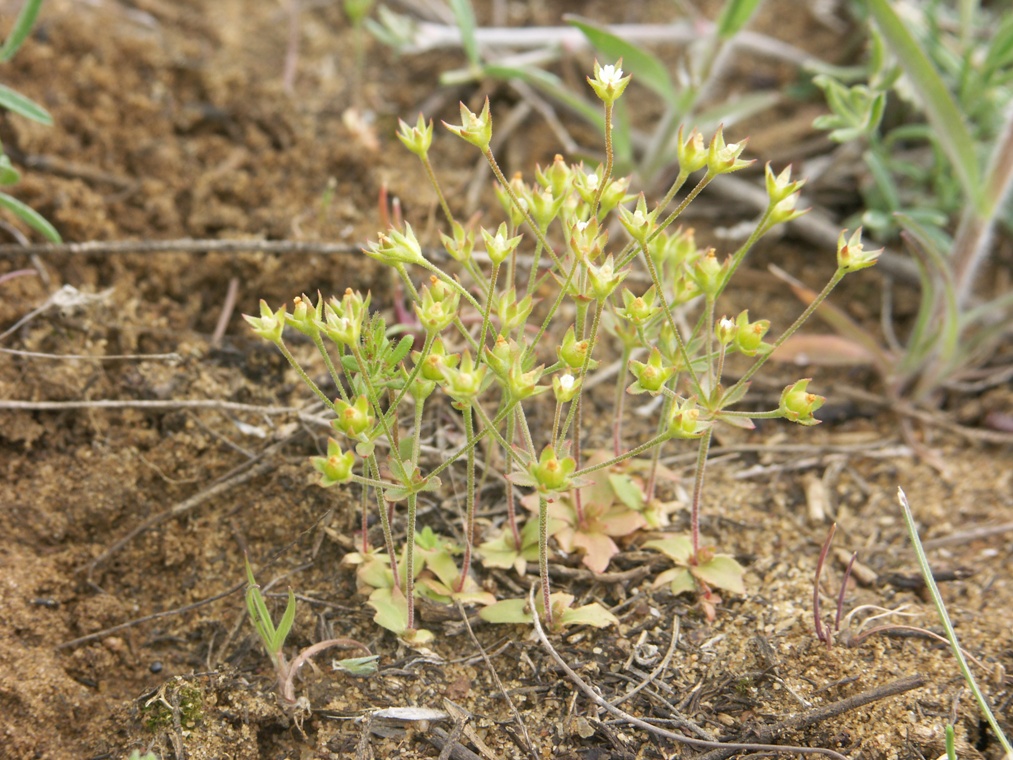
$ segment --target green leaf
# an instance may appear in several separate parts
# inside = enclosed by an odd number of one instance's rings
[[[461,36],[462,46],[466,56],[473,67],[477,69],[481,69],[481,64],[475,32],[476,26],[476,21],[473,8],[469,0],[448,0]]]
[[[1013,65],[1013,15],[1006,14],[995,33],[987,52],[983,64],[983,68],[986,73],[1003,71]]]
[[[393,367],[400,363],[407,355],[412,348],[414,343],[414,337],[410,335],[406,335],[401,338],[396,346],[393,350],[388,360],[388,366]]]
[[[868,0],[868,7],[881,33],[897,57],[923,102],[929,122],[933,125],[940,145],[950,160],[964,190],[965,195],[980,216],[987,216],[995,200],[986,197],[980,178],[981,170],[975,150],[975,144],[965,121],[953,97],[925,52],[919,45],[888,0]]]
[[[742,578],[745,570],[735,559],[728,555],[719,554],[714,556],[710,561],[691,567],[691,572],[698,578],[713,587],[726,590],[738,594],[745,594],[746,590]]]
[[[30,99],[4,85],[0,84],[0,106],[31,120],[50,126],[54,123],[52,118],[46,110]]]
[[[275,651],[280,651],[283,646],[285,641],[293,626],[296,612],[296,600],[293,592],[289,590],[288,600],[285,611],[279,624],[275,632],[274,642],[275,646]]]
[[[670,592],[676,596],[682,593],[694,593],[697,589],[697,585],[693,576],[687,567],[677,567],[663,572],[656,577],[654,584],[655,587],[660,587],[669,584]]]
[[[728,40],[744,28],[763,0],[727,0],[717,23],[716,33],[721,40]]]
[[[655,549],[661,552],[677,563],[682,564],[688,563],[692,553],[692,543],[689,537],[685,535],[671,535],[667,538],[663,539],[657,539],[645,542],[644,548],[650,548]]]
[[[10,159],[6,154],[0,153],[0,185],[12,185],[18,182],[20,178],[20,174],[12,165]]]
[[[612,625],[618,625],[619,621],[616,616],[597,603],[594,603],[573,609],[566,609],[560,617],[559,625],[566,627],[581,625],[588,625],[598,628],[602,628]]]
[[[26,0],[21,9],[10,33],[0,48],[0,61],[5,62],[10,60],[27,38],[34,24],[42,4],[42,0]]]
[[[370,595],[367,605],[375,609],[374,622],[399,636],[407,631],[407,615],[408,611],[407,600],[403,593],[398,589],[378,589]]]
[[[629,475],[623,474],[611,474],[607,477],[616,497],[627,507],[638,512],[643,510],[645,504],[643,492],[641,488]]]
[[[609,63],[613,63],[621,59],[624,71],[633,75],[637,82],[643,84],[654,92],[670,106],[677,105],[678,95],[668,72],[668,67],[657,57],[642,47],[629,42],[599,26],[572,16],[568,16],[564,19],[570,24],[578,28],[595,48],[610,59]]]
[[[531,613],[527,609],[527,599],[506,599],[485,607],[479,611],[479,617],[487,622],[499,624],[524,624],[531,623],[533,619]]]

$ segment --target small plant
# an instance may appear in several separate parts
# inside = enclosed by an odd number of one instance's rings
[[[1013,229],[1013,215],[1009,201],[1013,176],[1013,16],[991,16],[992,11],[977,4],[961,4],[959,16],[947,20],[946,4],[897,6],[884,0],[868,0],[870,52],[868,64],[852,85],[855,72],[825,69],[813,80],[824,89],[831,113],[816,120],[837,142],[861,141],[869,174],[862,223],[884,239],[901,232],[919,270],[922,300],[912,329],[904,341],[894,336],[887,314],[884,320],[886,345],[840,313],[826,307],[821,313],[834,329],[869,352],[890,396],[937,403],[941,389],[989,361],[1009,332],[1013,293],[995,293],[975,304],[975,284],[993,248],[998,226]],[[900,125],[889,128],[882,124],[888,99],[905,103],[911,113]]]
[[[445,127],[481,152],[494,174],[506,220],[493,229],[467,227],[453,216],[428,157],[433,127],[420,116],[415,126],[402,122],[397,137],[422,161],[448,225],[440,241],[454,265],[453,273],[425,251],[410,224],[382,232],[365,253],[397,273],[421,331],[394,341],[383,316],[369,311],[370,297],[350,289],[340,298],[296,298],[291,311],[262,304],[260,317],[246,317],[257,334],[277,345],[305,383],[333,413],[336,436],[313,462],[323,487],[355,482],[376,496],[384,547],[370,548],[364,519],[361,550],[348,557],[380,625],[417,644],[431,635],[415,628],[415,597],[485,604],[484,617],[503,621],[529,619],[524,600],[495,601],[470,578],[474,560],[520,569],[538,559],[542,607],[551,626],[614,621],[603,608],[571,610],[572,598],[552,594],[549,581],[550,538],[562,551],[577,553],[592,572],[604,571],[621,542],[642,528],[662,526],[656,494],[662,449],[672,440],[691,440],[698,449],[688,535],[658,543],[681,567],[676,591],[697,590],[711,607],[718,602],[710,586],[742,592],[741,567],[701,542],[700,526],[707,456],[715,425],[752,429],[755,420],[782,418],[808,427],[824,400],[803,379],[785,388],[777,408],[759,411],[740,408],[753,378],[775,348],[792,335],[847,274],[873,265],[879,253],[864,250],[859,231],[840,238],[836,272],[817,298],[769,343],[770,322],[743,311],[732,317],[719,315],[716,305],[752,246],[773,228],[804,213],[795,208],[802,182],[766,169],[769,203],[744,245],[724,258],[697,245],[692,231],[675,225],[682,212],[716,177],[745,168],[744,143],[727,143],[720,128],[707,143],[699,132],[678,133],[679,176],[659,203],[649,208],[645,197],[628,194],[630,178],[614,176],[614,106],[630,82],[619,64],[595,67],[589,85],[604,105],[605,153],[601,166],[567,165],[561,157],[535,172],[534,183],[504,176],[490,147],[493,125],[488,99],[478,114],[461,104],[461,123]],[[588,451],[586,380],[610,346],[617,350],[626,369],[614,390],[611,452]],[[416,525],[420,498],[451,499],[440,477],[457,466],[462,539],[452,543]],[[476,517],[482,492],[476,472],[481,456],[485,473],[501,476],[507,504],[502,535],[476,546]],[[434,460],[422,455],[426,411],[440,400],[437,391],[459,416],[464,444]],[[318,387],[284,342],[286,326],[304,333],[318,349],[338,397]],[[659,406],[654,429],[637,444],[626,445],[627,395],[650,397]],[[392,531],[396,517],[405,520],[407,540],[399,551]],[[633,291],[625,282],[636,266],[650,283]],[[607,230],[612,219],[627,233],[614,243]],[[517,500],[535,515],[526,524],[516,510]],[[726,382],[726,369],[734,363],[741,370],[738,379]],[[424,272],[421,288],[411,273]]]
[[[300,667],[314,655],[332,647],[349,648],[360,648],[367,656],[341,660],[336,663],[336,668],[351,675],[362,676],[375,674],[377,656],[371,654],[365,645],[351,639],[341,638],[322,641],[305,648],[289,661],[284,652],[284,645],[295,619],[296,601],[293,592],[289,591],[288,599],[285,610],[279,623],[275,625],[247,560],[246,569],[248,581],[246,600],[249,617],[276,671],[280,697],[287,707],[296,707],[299,703],[295,695],[294,679]]]
[[[42,0],[26,0],[17,17],[9,35],[0,47],[0,62],[10,61],[29,35],[42,5]],[[54,244],[62,241],[60,235],[48,221],[32,208],[7,193],[0,192],[0,205]],[[29,119],[48,126],[52,125],[52,118],[44,108],[7,86],[0,84],[0,107]],[[20,176],[0,144],[0,186],[8,186],[18,183]]]

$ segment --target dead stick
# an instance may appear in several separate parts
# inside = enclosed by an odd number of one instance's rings
[[[144,409],[154,411],[203,408],[232,411],[250,412],[271,415],[293,413],[302,411],[296,407],[264,406],[210,399],[186,400],[136,400],[100,399],[77,401],[46,401],[0,400],[0,411],[11,410],[40,411],[58,411],[82,409]]]
[[[363,248],[357,244],[340,244],[311,241],[212,239],[192,239],[187,238],[174,240],[92,241],[75,243],[18,245],[12,244],[0,245],[0,257],[24,254],[77,254],[164,253],[222,253],[245,252],[321,254],[360,254]]]
[[[227,597],[245,588],[248,584],[244,581],[220,593],[200,601],[177,608],[152,614],[123,623],[56,645],[57,650],[72,648],[91,641],[104,638],[112,634],[141,624],[149,621],[181,614]]]
[[[922,676],[910,676],[868,690],[852,696],[789,718],[779,723],[756,730],[755,734],[760,741],[773,741],[783,732],[803,729],[823,721],[843,714],[881,699],[903,693],[923,686],[925,681]],[[737,754],[735,749],[719,749],[700,756],[695,760],[723,760]]]

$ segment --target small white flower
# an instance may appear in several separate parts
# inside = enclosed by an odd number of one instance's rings
[[[595,173],[588,173],[586,177],[587,185],[589,189],[595,189],[598,187],[599,179],[598,175]]]
[[[598,78],[601,83],[607,86],[610,85],[618,85],[623,76],[623,70],[612,65],[607,65],[600,68]]]
[[[565,374],[559,377],[559,383],[561,387],[564,392],[569,392],[573,387],[575,382],[575,378],[570,374]]]

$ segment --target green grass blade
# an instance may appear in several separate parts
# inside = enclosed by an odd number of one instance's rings
[[[293,626],[296,612],[296,600],[293,592],[290,589],[288,597],[287,605],[280,622],[276,629],[273,642],[275,651],[279,653],[282,649],[285,641]]]
[[[475,36],[476,20],[470,0],[449,0],[449,4],[454,15],[459,30],[461,34],[462,44],[465,54],[472,67],[476,69],[481,67],[477,41]]]
[[[728,40],[744,28],[756,11],[763,0],[728,0],[723,9],[716,28],[717,36],[723,40]]]
[[[11,59],[18,50],[30,33],[42,4],[42,0],[27,0],[22,7],[10,33],[0,48],[0,61],[5,62]]]
[[[1013,748],[998,724],[984,696],[981,692],[960,647],[951,621],[935,580],[920,539],[910,506],[903,490],[898,487],[898,498],[923,578],[929,591],[953,653],[956,658],[965,682],[972,692],[982,713],[1008,756],[1013,756]]]
[[[46,110],[33,101],[8,87],[0,83],[0,107],[7,109],[24,117],[48,126],[53,124],[52,118]]]
[[[52,243],[62,243],[62,238],[55,228],[40,214],[33,209],[17,199],[5,193],[0,193],[0,207],[6,208]]]
[[[596,25],[578,18],[568,16],[565,21],[580,30],[592,45],[601,53],[609,58],[605,63],[614,63],[621,58],[624,71],[633,75],[636,82],[649,88],[669,105],[677,105],[678,95],[665,64],[657,57],[640,46],[635,45]]]
[[[986,215],[988,205],[980,179],[981,169],[975,150],[975,145],[965,121],[952,96],[928,57],[887,0],[868,0],[868,7],[881,33],[899,60],[904,70],[922,99],[928,119],[935,129],[940,144],[952,164],[967,197],[979,214]]]

